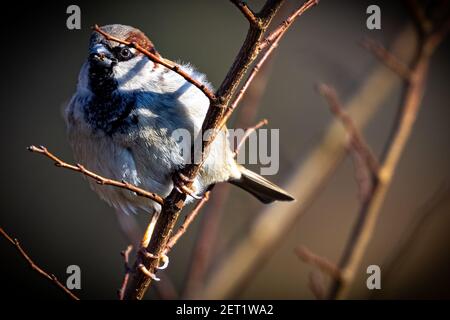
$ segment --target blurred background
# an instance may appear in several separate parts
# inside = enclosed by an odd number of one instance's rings
[[[2,173],[0,226],[19,239],[30,255],[41,266],[64,281],[68,264],[80,265],[82,273],[82,289],[75,292],[81,299],[115,299],[123,274],[123,261],[119,253],[128,245],[119,229],[114,212],[92,192],[79,174],[55,168],[48,160],[26,151],[28,144],[44,145],[67,162],[73,162],[62,116],[64,105],[74,92],[79,69],[85,58],[91,25],[117,23],[133,25],[144,31],[164,57],[191,63],[207,76],[215,87],[219,86],[245,38],[248,23],[229,1],[170,1],[73,1],[14,3],[2,12],[2,63],[0,135],[2,150],[0,169]],[[450,298],[450,260],[448,246],[450,238],[449,153],[450,115],[449,64],[450,42],[448,38],[433,57],[422,107],[414,131],[402,157],[382,210],[375,232],[349,296],[360,299]],[[283,186],[320,141],[333,117],[326,103],[313,87],[322,81],[334,85],[344,102],[359,92],[365,80],[381,64],[357,43],[366,35],[389,46],[411,20],[401,1],[322,0],[320,4],[298,19],[282,41],[259,83],[267,81],[255,119],[243,118],[252,124],[263,118],[269,119],[268,128],[280,128],[280,172],[271,180]],[[253,299],[314,299],[308,285],[309,274],[314,268],[302,262],[293,250],[301,244],[332,261],[338,262],[360,207],[351,157],[347,156],[327,182],[320,193],[243,284],[226,298]],[[192,286],[200,288],[228,251],[238,244],[262,208],[258,201],[232,186],[226,204],[215,206],[214,195],[227,187],[217,186],[210,203],[170,254],[171,264],[163,276],[163,289],[150,288],[147,298],[174,297],[174,292],[181,293],[191,272],[192,255],[205,218],[219,210],[223,210],[211,250],[210,267]],[[2,295],[13,298],[66,299],[61,292],[30,269],[10,244],[0,239],[0,274],[7,275],[2,282]],[[363,132],[378,157],[388,138],[401,99],[401,81],[391,92]],[[382,267],[382,289],[375,292],[366,289],[366,267],[372,263]],[[382,30],[366,29],[366,9],[372,3],[381,7]],[[66,9],[72,3],[81,7],[82,30],[68,30]],[[280,21],[302,2],[288,0],[275,21]],[[146,213],[137,216],[143,229],[148,219]],[[264,1],[248,1],[256,12]],[[245,101],[239,108],[244,108],[253,101]]]

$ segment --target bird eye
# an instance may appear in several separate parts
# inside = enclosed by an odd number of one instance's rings
[[[131,58],[132,54],[132,53],[129,48],[125,47],[123,47],[120,51],[120,55],[122,59],[127,59]]]

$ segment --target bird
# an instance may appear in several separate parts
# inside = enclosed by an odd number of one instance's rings
[[[153,61],[132,46],[122,44],[107,38],[94,30],[89,41],[88,55],[80,70],[76,90],[65,110],[65,119],[69,141],[76,161],[90,170],[108,178],[127,182],[165,197],[180,180],[173,176],[186,165],[188,160],[183,153],[184,149],[175,133],[182,129],[193,136],[192,141],[200,134],[202,125],[209,107],[210,101],[201,90],[176,72]],[[216,183],[229,182],[247,191],[264,203],[295,200],[289,193],[260,175],[249,170],[237,163],[227,137],[227,128],[223,127],[221,134],[211,144],[209,153],[192,185],[193,192],[188,192],[186,202],[191,202],[204,193],[208,187]],[[128,190],[100,185],[90,180],[90,186],[102,199],[115,208],[124,229],[131,228],[125,218],[141,210],[154,214],[161,212],[161,205],[150,199],[138,196]],[[157,56],[161,57],[148,37],[137,28],[119,24],[112,24],[99,27],[104,33],[127,42],[136,44]],[[199,72],[189,63],[180,64],[180,69],[212,91],[212,87],[205,75]]]

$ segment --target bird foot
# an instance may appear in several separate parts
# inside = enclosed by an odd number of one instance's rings
[[[173,181],[176,189],[181,193],[183,193],[195,199],[200,200],[204,197],[200,195],[195,194],[195,190],[193,186],[192,187],[193,180],[192,180],[181,173],[175,173],[173,177]],[[191,184],[191,187],[188,187],[187,184]]]
[[[155,281],[160,281],[160,278],[156,277],[156,275],[148,270],[143,264],[139,264],[137,268],[145,275]]]
[[[140,250],[140,253],[147,258],[152,259],[161,259],[162,263],[162,265],[156,267],[156,269],[161,270],[162,270],[166,269],[169,263],[169,257],[165,254],[164,253],[159,256],[159,257],[147,251],[146,248],[142,247]]]

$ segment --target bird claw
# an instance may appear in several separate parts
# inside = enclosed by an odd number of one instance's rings
[[[183,193],[195,199],[200,200],[204,197],[196,194],[195,195],[195,191],[193,187],[189,187],[185,184],[192,184],[193,180],[187,177],[181,173],[178,173],[173,176],[174,185],[178,192]]]
[[[155,281],[160,281],[160,278],[156,277],[156,275],[148,270],[143,264],[139,264],[138,267],[138,268],[142,273],[150,278]]]
[[[193,180],[183,174],[184,173],[179,172],[178,171],[177,176],[182,182],[186,183],[193,182]]]
[[[157,268],[155,269],[162,270],[166,269],[169,264],[169,257],[165,254],[164,253],[159,256],[159,257],[149,252],[144,248],[141,248],[141,254],[150,259],[161,259],[163,264],[159,266],[155,267]]]
[[[178,192],[183,193],[197,200],[200,200],[204,197],[195,194],[194,190],[190,188],[186,187],[188,186],[182,185],[184,186],[175,186]]]
[[[169,264],[169,258],[166,254],[162,254],[161,257],[160,257],[163,263],[162,265],[157,267],[158,270],[163,270],[167,268]]]

